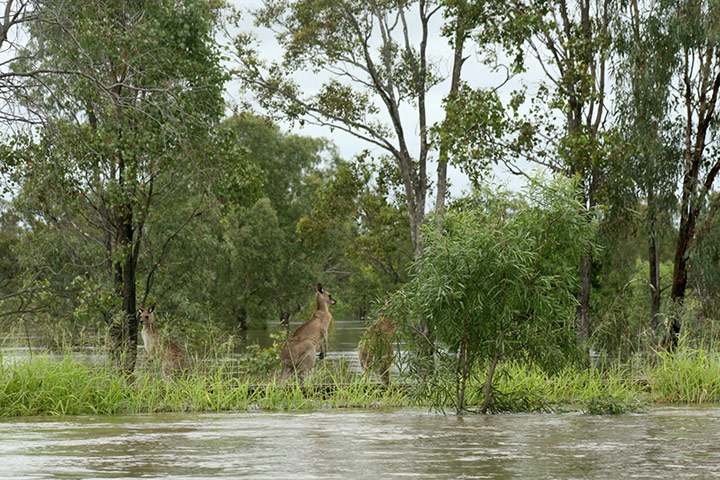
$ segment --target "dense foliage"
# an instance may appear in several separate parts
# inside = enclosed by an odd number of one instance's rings
[[[407,381],[417,382],[424,403],[497,412],[511,403],[496,372],[525,361],[547,373],[570,367],[648,362],[657,365],[712,357],[719,338],[720,290],[718,111],[720,62],[716,0],[597,2],[422,0],[264,0],[256,12],[239,11],[219,0],[102,1],[98,0],[7,0],[0,24],[0,179],[0,322],[5,333],[18,332],[42,349],[103,345],[115,369],[132,379],[139,343],[138,306],[158,304],[159,325],[200,363],[220,350],[233,356],[245,329],[273,330],[309,316],[309,286],[321,282],[339,295],[333,316],[374,321],[388,296],[397,333],[395,366]],[[252,346],[245,367],[272,378],[280,339],[269,348]],[[489,174],[497,167],[515,174],[524,187],[500,190]],[[598,394],[593,411],[618,411],[634,402]],[[350,158],[342,158],[339,131],[368,148]],[[316,138],[287,129],[309,125],[323,127],[329,138]],[[452,189],[453,180],[467,181],[468,191]],[[278,49],[260,41],[270,31]]]
[[[447,212],[441,227],[429,223],[424,239],[424,249],[416,264],[414,279],[399,291],[393,304],[393,314],[406,331],[412,331],[413,313],[427,321],[430,337],[420,337],[420,343],[432,338],[440,360],[434,371],[440,378],[432,382],[421,382],[425,387],[434,385],[442,391],[447,383],[455,385],[456,410],[465,410],[466,384],[489,364],[482,411],[486,413],[491,401],[493,376],[498,364],[513,359],[522,359],[556,370],[577,357],[578,345],[574,324],[578,280],[577,266],[580,255],[591,251],[596,224],[593,216],[588,216],[579,200],[576,185],[559,178],[551,181],[542,177],[533,180],[520,201],[513,201],[507,192],[483,192]]]

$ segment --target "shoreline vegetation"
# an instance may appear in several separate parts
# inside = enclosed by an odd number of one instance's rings
[[[455,411],[453,386],[419,382],[409,383],[396,376],[387,388],[376,377],[367,378],[350,370],[345,362],[321,362],[303,384],[293,381],[281,384],[272,370],[276,360],[277,344],[267,349],[250,349],[248,356],[238,362],[215,360],[196,361],[194,369],[184,376],[163,378],[157,366],[149,363],[127,378],[107,364],[93,364],[79,356],[36,353],[17,360],[0,357],[0,417],[52,415],[121,414],[175,412],[266,411],[294,411],[342,408],[392,408],[417,407],[444,412]],[[675,353],[659,352],[650,358],[625,367],[589,368],[570,368],[551,374],[529,364],[509,362],[499,367],[495,375],[490,412],[551,412],[580,411],[590,414],[641,413],[658,404],[696,404],[720,402],[720,352],[710,349],[681,346]],[[480,370],[468,385],[465,412],[479,411],[483,398],[485,372]]]

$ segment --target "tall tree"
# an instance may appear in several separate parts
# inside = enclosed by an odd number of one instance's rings
[[[36,100],[41,98],[46,127],[42,131],[43,141],[35,148],[23,178],[25,192],[42,204],[45,222],[74,229],[80,236],[103,246],[104,257],[97,262],[104,267],[122,304],[118,321],[111,323],[111,351],[125,373],[134,370],[137,340],[137,267],[151,211],[184,188],[201,186],[215,171],[208,165],[225,166],[224,181],[242,184],[247,180],[238,152],[216,124],[223,112],[222,87],[225,76],[220,66],[220,55],[213,37],[218,17],[216,3],[199,0],[142,2],[62,1],[46,3],[57,22],[37,24],[31,31],[33,38],[29,59],[18,66],[27,70],[54,67],[80,72],[76,77],[52,76],[52,97],[35,89]],[[71,201],[84,222],[74,222],[65,214]],[[199,205],[189,210],[179,229],[198,214]]]
[[[253,203],[239,203],[223,195],[174,242],[171,253],[173,257],[187,259],[166,265],[158,279],[155,297],[172,299],[166,308],[181,312],[183,317],[196,318],[211,311],[215,324],[243,328],[263,328],[287,321],[306,299],[308,285],[318,279],[319,261],[298,241],[297,221],[311,209],[318,190],[324,182],[326,163],[335,153],[326,140],[285,133],[276,125],[264,118],[243,112],[227,119],[222,124],[232,132],[233,142],[242,146],[248,157],[253,159],[262,180],[262,186],[258,188],[260,197]],[[161,212],[168,226],[178,222],[178,212]]]
[[[672,209],[676,201],[674,196],[678,173],[676,140],[670,113],[673,105],[671,91],[672,72],[676,63],[671,37],[662,22],[654,13],[651,5],[633,0],[627,4],[627,15],[618,18],[615,44],[619,57],[617,72],[619,86],[618,95],[618,111],[621,128],[628,143],[629,165],[626,175],[635,186],[637,192],[647,205],[644,226],[647,236],[648,266],[651,302],[650,323],[655,331],[659,325],[661,291],[660,264],[661,218],[665,212]]]
[[[441,16],[443,4],[430,0],[399,1],[375,0],[368,2],[353,0],[268,0],[255,16],[259,24],[271,29],[284,50],[283,61],[268,64],[261,59],[250,35],[240,35],[236,42],[239,59],[239,74],[267,110],[304,122],[325,126],[349,133],[390,156],[400,172],[415,255],[421,250],[420,229],[425,217],[429,184],[427,168],[432,146],[429,137],[431,122],[428,118],[428,92],[441,83],[439,64],[431,61],[428,39],[440,28],[433,22]],[[451,90],[457,87],[463,62],[462,51],[468,28],[460,21],[452,29],[453,68]],[[439,194],[437,208],[442,212],[446,186],[446,163],[443,157],[438,170]],[[293,76],[307,72],[317,80],[318,88],[311,92],[302,91]],[[464,2],[457,1],[447,12],[458,15],[463,11]]]
[[[25,87],[30,79],[37,80],[36,84],[40,83],[43,76],[61,72],[56,68],[42,68],[20,71],[12,66],[18,61],[25,60],[29,54],[26,48],[27,30],[32,24],[50,21],[50,17],[43,9],[40,1],[32,0],[6,0],[0,11],[0,51],[3,55],[0,61],[0,120],[6,128],[16,128],[22,124],[39,122],[32,109],[22,108],[19,98],[27,100]]]
[[[675,302],[682,302],[688,285],[688,266],[689,252],[694,242],[698,228],[697,222],[702,209],[707,203],[717,175],[720,170],[720,159],[711,146],[717,140],[719,115],[717,105],[720,86],[720,4],[712,0],[689,0],[680,2],[659,1],[655,10],[661,12],[669,35],[676,43],[673,50],[676,54],[675,87],[682,107],[683,143],[679,229],[675,252],[671,297]],[[676,345],[680,327],[679,321],[674,318],[672,328],[673,333],[672,342]],[[710,211],[715,212],[719,201],[716,196],[711,202]]]
[[[447,22],[443,32],[449,37],[453,48],[452,67],[450,78],[450,86],[447,98],[450,102],[460,93],[462,70],[467,58],[464,54],[464,47],[471,34],[473,24],[470,20],[477,9],[482,7],[482,2],[472,2],[468,4],[467,0],[449,0],[445,2],[447,8],[445,16]],[[436,216],[439,220],[443,217],[445,210],[445,201],[448,194],[447,169],[450,162],[450,149],[447,143],[441,142],[439,146],[437,173],[437,190],[435,210]]]
[[[25,61],[29,54],[27,47],[27,30],[34,24],[51,21],[51,16],[45,14],[38,0],[6,0],[0,11],[0,88],[0,124],[3,133],[23,131],[27,127],[41,121],[31,106],[27,94],[27,84],[31,82],[37,85],[43,85],[43,78],[49,75],[63,73],[56,68],[48,69],[41,68],[20,71],[13,66],[19,61]],[[24,284],[18,284],[5,276],[0,282],[3,290],[0,294],[0,302],[5,314],[27,311],[27,304],[31,295],[39,292],[44,288],[35,284],[35,277],[28,278]],[[0,141],[0,194],[4,197],[12,192],[14,187],[8,180],[8,175],[16,163],[16,157],[11,154],[13,143],[2,135]],[[16,234],[10,222],[2,222],[0,236],[7,237]],[[8,303],[13,303],[13,307],[7,307]]]

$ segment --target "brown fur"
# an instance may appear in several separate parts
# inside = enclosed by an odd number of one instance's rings
[[[390,369],[392,364],[394,353],[393,343],[395,334],[395,327],[391,320],[387,315],[383,315],[376,321],[369,326],[364,333],[359,344],[358,351],[358,355],[363,372],[367,373],[368,368],[373,368],[381,377],[384,384],[389,386],[390,382]],[[389,306],[389,301],[387,301],[385,306]]]
[[[159,329],[155,325],[154,306],[149,309],[140,307],[140,321],[143,327],[141,333],[146,354],[149,359],[161,358],[161,363],[162,373],[166,377],[172,374],[181,374],[185,372],[187,366],[187,362],[185,354],[177,345],[167,338],[163,337]]]
[[[311,318],[292,333],[287,339],[281,353],[281,361],[282,365],[281,380],[286,380],[296,373],[301,380],[314,368],[316,352],[320,351],[320,358],[324,358],[328,349],[328,329],[333,318],[328,309],[328,305],[335,305],[336,301],[329,292],[323,289],[322,285],[318,284],[317,288],[313,287],[316,293],[316,309]]]

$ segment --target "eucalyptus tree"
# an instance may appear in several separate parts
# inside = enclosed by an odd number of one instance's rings
[[[20,70],[14,67],[17,62],[27,60],[29,53],[27,47],[28,37],[27,32],[31,25],[41,22],[51,22],[52,18],[42,9],[37,0],[6,0],[0,10],[0,132],[0,195],[6,198],[12,195],[14,187],[8,176],[16,164],[16,157],[12,154],[13,140],[7,136],[13,132],[25,132],[28,126],[40,123],[41,119],[30,105],[26,87],[29,82],[41,87],[44,77],[54,74],[71,73],[61,71],[57,67]],[[0,297],[0,304],[4,314],[27,312],[31,296],[42,291],[43,287],[35,283],[36,277],[31,277],[23,283],[18,283],[18,278],[3,276]],[[11,223],[3,220],[0,235],[7,238],[18,235]],[[12,216],[7,210],[7,206],[3,205],[3,217]],[[4,248],[4,255],[11,255],[9,249]]]
[[[42,77],[55,73],[60,73],[59,68],[43,68],[21,71],[13,67],[15,63],[26,59],[29,53],[26,48],[27,31],[33,23],[50,22],[51,18],[42,8],[37,0],[6,0],[0,12],[0,121],[5,129],[15,129],[21,125],[41,121],[34,114],[32,109],[23,108],[18,100],[22,98],[26,99],[26,91],[25,86],[31,78],[38,84],[42,82]]]
[[[681,107],[677,118],[682,122],[682,130],[681,185],[678,238],[675,249],[673,278],[671,296],[674,301],[681,303],[685,295],[688,282],[688,262],[690,250],[695,240],[698,230],[703,230],[703,226],[697,224],[702,210],[706,205],[710,213],[707,222],[711,222],[720,201],[717,196],[710,197],[720,166],[720,160],[715,145],[718,140],[717,124],[720,117],[717,104],[720,91],[720,25],[717,20],[720,16],[720,4],[714,1],[696,0],[677,2],[659,1],[653,5],[654,11],[659,12],[669,36],[673,41],[676,60],[674,91]],[[679,321],[675,318],[672,326],[674,345],[680,330]]]
[[[430,111],[430,92],[438,89],[443,80],[441,73],[442,60],[433,62],[429,44],[432,36],[441,34],[441,14],[457,20],[444,32],[451,38],[452,76],[449,92],[457,88],[464,60],[462,49],[470,28],[460,20],[467,6],[465,1],[440,2],[431,0],[339,0],[267,0],[256,14],[257,23],[272,30],[283,49],[283,60],[269,62],[262,58],[252,36],[243,33],[236,39],[239,75],[263,107],[272,114],[345,132],[358,138],[392,158],[400,174],[415,256],[421,251],[420,228],[425,219],[429,184],[428,163],[432,150],[430,131],[433,121]],[[446,192],[447,160],[443,154],[438,169],[438,210],[442,211]],[[296,79],[305,74],[305,82],[315,82],[316,87],[304,92]]]
[[[720,309],[720,270],[718,266],[720,262],[720,234],[720,223],[712,210],[705,209],[698,220],[702,226],[694,245],[690,253],[690,262],[693,268],[689,273],[688,282],[694,293],[693,297],[699,299],[699,306],[703,316],[712,319]],[[709,205],[715,203],[718,192],[712,192],[708,201]],[[695,329],[689,326],[691,330],[702,332],[707,327],[700,322]]]
[[[720,201],[712,193],[720,166],[716,148],[718,113],[717,103],[720,90],[720,45],[718,41],[720,30],[717,19],[720,14],[720,6],[716,1],[690,0],[677,2],[659,1],[632,2],[629,7],[633,16],[633,28],[644,27],[638,35],[646,52],[638,55],[635,80],[639,87],[647,88],[647,82],[656,82],[657,86],[639,97],[644,104],[646,119],[642,119],[646,131],[640,142],[641,148],[658,147],[648,143],[648,139],[662,132],[669,139],[674,166],[670,169],[657,164],[654,174],[656,179],[664,174],[672,179],[672,172],[678,172],[680,186],[677,216],[678,228],[674,246],[673,272],[671,298],[675,303],[682,303],[688,287],[689,260],[698,235],[708,230]],[[673,317],[669,347],[676,347],[680,330],[679,319]],[[652,117],[661,117],[665,113],[667,129]],[[662,186],[674,192],[676,184]],[[705,211],[704,224],[697,224]]]
[[[170,303],[166,308],[179,316],[207,321],[208,312],[212,312],[212,321],[218,326],[243,328],[263,328],[286,322],[307,298],[308,285],[317,280],[322,264],[300,240],[296,230],[299,219],[310,210],[318,189],[324,184],[335,155],[333,148],[326,140],[286,133],[267,119],[248,113],[238,113],[224,120],[221,125],[231,131],[234,144],[241,145],[245,155],[253,160],[258,172],[257,198],[250,202],[240,202],[219,194],[210,208],[194,221],[172,245],[171,260],[159,273],[154,298],[168,298]],[[162,211],[162,221],[170,226],[181,219],[178,213]]]
[[[677,123],[672,120],[672,110],[676,107],[671,91],[673,71],[676,63],[671,36],[659,17],[655,15],[652,4],[633,1],[626,6],[626,14],[618,17],[616,24],[615,46],[619,61],[616,68],[618,83],[618,118],[628,146],[628,169],[625,176],[633,183],[638,194],[646,203],[646,214],[643,221],[647,236],[649,282],[651,302],[650,323],[654,330],[658,329],[661,295],[660,262],[661,218],[674,208],[679,165],[676,160],[679,156],[678,146]]]
[[[177,193],[193,188],[201,192],[210,181],[217,181],[226,195],[241,196],[250,178],[238,147],[230,142],[231,137],[217,125],[223,109],[222,87],[226,77],[220,65],[220,55],[214,36],[219,16],[216,2],[197,0],[143,2],[61,1],[44,3],[56,21],[33,26],[28,60],[17,65],[27,70],[53,67],[78,72],[75,76],[55,76],[45,81],[53,95],[46,95],[46,90],[34,90],[34,104],[43,106],[44,128],[39,132],[40,140],[28,148],[21,179],[27,204],[35,204],[40,221],[75,235],[75,241],[86,241],[102,252],[94,262],[112,283],[112,291],[121,304],[118,320],[110,323],[110,347],[118,364],[128,373],[134,369],[137,340],[137,267],[153,210],[172,207]],[[186,215],[167,236],[167,243],[202,210],[204,195],[197,195],[197,204],[186,207]]]
[[[19,264],[15,248],[19,242],[21,231],[19,224],[19,218],[12,212],[8,211],[7,202],[0,200],[0,303],[3,307],[0,311],[0,317],[7,315],[10,312],[24,312],[24,305],[22,305],[22,301],[11,307],[6,306],[12,298],[15,301],[22,300],[23,293],[28,294],[27,288],[23,288],[17,284],[17,279],[19,272]]]

